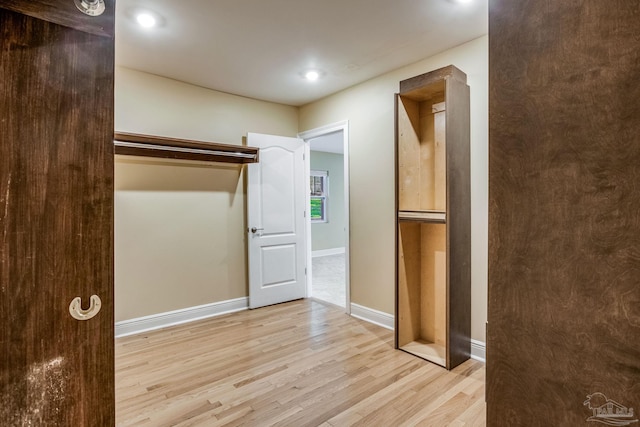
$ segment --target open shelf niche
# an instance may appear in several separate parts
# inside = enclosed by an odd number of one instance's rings
[[[469,93],[465,74],[453,65],[400,82],[400,91],[396,96],[396,161],[397,191],[396,347],[449,369],[453,368],[468,359],[470,355],[470,214]]]

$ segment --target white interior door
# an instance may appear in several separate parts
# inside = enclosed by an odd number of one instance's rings
[[[247,145],[260,148],[259,162],[248,165],[248,183],[247,197],[248,219],[249,293],[249,307],[255,308],[297,299],[304,298],[306,291],[305,202],[308,185],[305,181],[304,168],[304,154],[305,148],[303,139],[260,134],[248,133]]]

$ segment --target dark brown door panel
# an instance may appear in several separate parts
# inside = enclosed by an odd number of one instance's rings
[[[489,278],[487,350],[487,401],[489,426],[541,426],[638,425],[640,403],[640,101],[640,3],[635,1],[603,1],[492,0],[490,5],[489,46],[490,83],[489,128]]]
[[[113,38],[90,34],[0,7],[0,388],[0,425],[105,426],[114,425],[113,315]],[[91,320],[81,321],[70,317],[69,306],[74,297],[81,297],[84,310],[95,293],[102,301],[101,311]]]

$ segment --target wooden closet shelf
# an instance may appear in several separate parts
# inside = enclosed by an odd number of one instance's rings
[[[259,161],[259,149],[254,147],[206,142],[127,133],[115,133],[114,142],[114,154],[162,158],[245,164],[246,163],[255,163]]]
[[[443,211],[398,211],[398,221],[414,221],[427,222],[442,223],[446,223],[446,213]]]

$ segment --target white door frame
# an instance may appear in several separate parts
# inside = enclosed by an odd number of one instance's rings
[[[310,178],[310,147],[309,140],[315,138],[331,133],[342,131],[344,152],[344,185],[345,227],[345,282],[346,290],[345,312],[350,315],[350,246],[349,241],[350,231],[349,188],[349,142],[348,120],[345,120],[298,133],[298,138],[305,140],[305,176],[307,184]],[[307,256],[307,266],[308,270],[307,279],[307,297],[311,296],[312,278],[312,257],[311,234],[311,221],[310,214],[306,216]],[[310,206],[310,195],[307,190],[307,196],[306,206]]]

